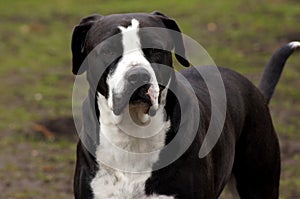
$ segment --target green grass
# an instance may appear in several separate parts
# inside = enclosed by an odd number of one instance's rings
[[[20,198],[57,198],[54,192],[60,192],[61,199],[70,197],[75,148],[75,143],[64,140],[50,142],[29,136],[32,132],[31,128],[33,123],[45,118],[53,118],[61,116],[71,116],[71,97],[74,78],[71,73],[71,60],[70,43],[72,28],[79,22],[80,18],[93,13],[107,14],[129,12],[150,12],[154,10],[159,10],[177,20],[183,32],[198,41],[208,52],[218,65],[225,66],[240,72],[257,84],[264,67],[274,50],[283,44],[293,39],[300,39],[299,21],[300,17],[299,8],[300,4],[296,0],[240,1],[231,0],[225,1],[191,0],[189,1],[171,0],[166,1],[154,0],[150,2],[137,0],[123,1],[101,1],[97,0],[85,1],[58,0],[46,1],[31,0],[23,1],[1,0],[0,5],[0,83],[0,128],[1,134],[0,146],[8,148],[0,153],[0,160],[7,158],[8,154],[21,155],[10,147],[18,147],[18,143],[23,143],[25,151],[38,150],[45,158],[29,160],[24,157],[19,159],[30,163],[37,172],[33,173],[26,170],[24,165],[14,165],[12,159],[0,167],[1,172],[14,173],[15,170],[20,170],[20,176],[6,180],[10,183],[28,177],[33,181],[37,180],[43,188],[50,189],[44,194],[42,189],[26,190],[21,182],[19,192],[5,191],[3,197]],[[300,140],[300,124],[298,120],[300,113],[300,74],[299,64],[300,58],[299,53],[290,58],[287,65],[270,106],[275,126],[282,138]],[[292,166],[284,168],[292,172],[291,177],[283,179],[282,198],[291,198],[300,194],[299,171]],[[53,167],[59,162],[70,162],[55,171],[59,173],[58,178],[44,172],[39,165],[49,165]],[[66,184],[67,188],[63,190],[51,182],[58,180]],[[215,30],[208,30],[208,24],[214,24]]]

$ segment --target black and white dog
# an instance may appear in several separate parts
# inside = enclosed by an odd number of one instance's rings
[[[72,38],[73,72],[76,76],[86,71],[90,87],[89,94],[83,106],[83,128],[77,150],[77,159],[74,183],[75,199],[184,199],[207,199],[218,198],[230,178],[235,177],[237,192],[241,198],[250,199],[279,198],[280,162],[280,152],[278,140],[274,129],[268,107],[268,103],[272,95],[286,60],[300,44],[299,42],[290,42],[274,54],[263,75],[258,89],[244,77],[228,69],[218,68],[222,78],[227,97],[225,119],[221,134],[210,153],[204,157],[199,158],[199,152],[209,127],[212,113],[210,92],[204,80],[205,71],[199,75],[196,67],[190,67],[177,73],[171,70],[173,66],[171,49],[175,49],[176,59],[185,67],[191,65],[184,55],[184,45],[181,37],[171,34],[168,30],[181,32],[175,21],[158,12],[148,14],[143,13],[125,14],[116,14],[107,16],[93,15],[82,19],[79,25],[75,27]],[[90,54],[97,60],[96,64],[84,62]],[[146,27],[160,28],[166,31],[141,31]],[[187,79],[192,89],[186,87],[186,83],[180,77]],[[172,150],[163,150],[170,145],[174,146]],[[157,48],[148,48],[149,44],[157,46]],[[175,140],[180,130],[181,138]],[[108,38],[116,36],[112,43]],[[177,157],[169,161],[170,156]],[[188,148],[183,146],[190,142]],[[139,154],[145,155],[142,159]]]

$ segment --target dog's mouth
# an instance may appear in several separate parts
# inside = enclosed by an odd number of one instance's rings
[[[129,109],[129,111],[134,110],[135,112],[138,111],[140,115],[141,114],[146,114],[150,116],[154,116],[156,112],[158,106],[157,101],[157,95],[154,91],[153,87],[151,84],[147,84],[138,88],[133,91],[130,91],[130,89],[121,96],[113,96],[113,111],[115,115],[120,115],[124,110],[127,106]]]
[[[130,105],[143,105],[140,107],[144,107],[145,110],[144,111],[145,114],[148,113],[149,110],[152,105],[152,103],[149,93],[148,95],[148,91],[150,87],[150,85],[145,85],[135,90],[130,99],[129,102]]]

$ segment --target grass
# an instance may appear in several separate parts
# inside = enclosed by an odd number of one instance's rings
[[[71,188],[75,149],[75,142],[65,139],[49,142],[39,138],[34,138],[31,128],[33,123],[45,118],[53,118],[63,116],[71,116],[71,97],[74,78],[71,73],[71,62],[70,41],[72,29],[79,21],[81,17],[94,13],[107,14],[129,12],[150,12],[154,10],[159,10],[176,19],[184,33],[198,41],[208,52],[217,64],[231,68],[245,75],[255,83],[257,83],[264,66],[276,48],[291,40],[300,39],[299,22],[300,18],[298,2],[294,0],[242,1],[219,1],[195,0],[187,1],[172,0],[166,1],[154,0],[149,3],[144,1],[134,0],[124,2],[119,0],[105,1],[54,0],[44,1],[32,0],[22,1],[1,0],[0,5],[0,77],[1,81],[0,88],[0,132],[0,146],[5,149],[0,152],[0,169],[7,185],[0,189],[0,197],[21,198],[58,198],[69,198],[72,192]],[[282,138],[287,139],[300,140],[299,128],[300,98],[299,88],[300,84],[299,53],[289,59],[287,65],[270,106],[276,128]],[[282,198],[296,198],[300,193],[299,172],[293,164],[283,167],[292,174],[282,180]],[[43,166],[55,167],[66,160],[66,164],[49,171],[43,170]],[[31,154],[35,149],[41,155],[32,159]],[[30,153],[23,156],[18,151],[21,150]],[[10,156],[19,157],[16,163]],[[15,182],[20,187],[12,188]],[[27,162],[33,168],[26,168]],[[37,180],[37,184],[28,185]],[[18,176],[9,175],[17,172]],[[21,180],[29,178],[28,182]],[[299,158],[293,162],[300,162]],[[36,185],[40,188],[32,188]],[[61,181],[59,185],[55,183]]]

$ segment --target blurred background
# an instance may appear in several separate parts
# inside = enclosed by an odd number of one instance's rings
[[[74,77],[71,72],[71,58],[70,43],[72,30],[82,17],[94,13],[106,14],[129,12],[151,12],[155,10],[160,10],[170,17],[176,19],[183,32],[199,42],[208,52],[218,65],[228,67],[241,73],[257,84],[261,74],[272,53],[279,47],[287,42],[294,40],[300,40],[300,2],[296,0],[262,0],[243,1],[229,0],[225,1],[207,0],[191,0],[187,1],[173,0],[164,1],[160,0],[145,1],[137,0],[93,0],[89,1],[67,0],[13,0],[0,0],[0,7],[0,180],[0,198],[20,199],[43,198],[51,199],[62,198],[73,198],[72,188],[77,135],[73,125],[71,108],[72,104],[71,96]],[[300,53],[295,53],[288,61],[282,77],[270,105],[274,123],[279,136],[282,149],[282,176],[280,194],[282,199],[293,199],[300,198],[300,131],[300,102]]]

